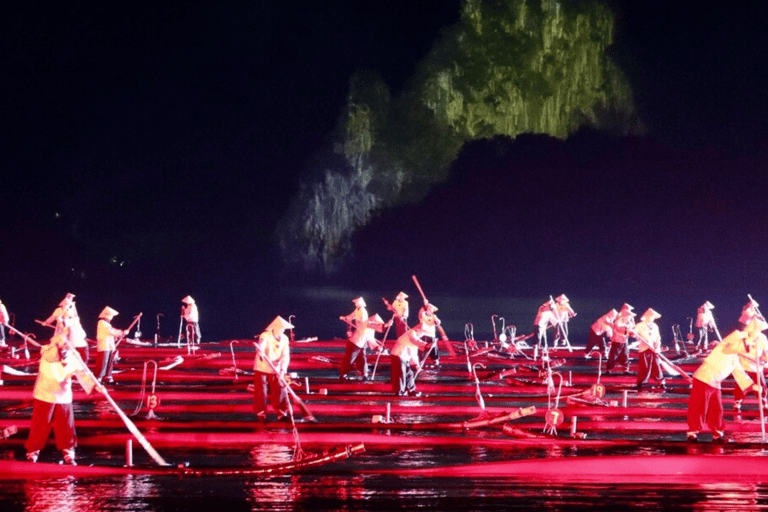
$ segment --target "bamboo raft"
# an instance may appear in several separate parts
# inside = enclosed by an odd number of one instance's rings
[[[245,446],[268,443],[290,446],[299,438],[303,444],[334,455],[327,463],[364,450],[412,446],[486,446],[525,450],[548,446],[654,448],[665,450],[685,449],[686,416],[689,382],[680,377],[667,376],[667,391],[636,392],[634,373],[605,373],[598,358],[585,359],[582,351],[554,350],[549,353],[550,366],[533,359],[532,352],[511,356],[486,349],[466,353],[462,342],[452,342],[455,355],[442,355],[439,368],[421,371],[416,385],[422,397],[395,397],[389,382],[388,356],[381,357],[374,382],[339,380],[337,367],[345,344],[340,339],[293,344],[291,365],[292,391],[313,417],[294,405],[292,423],[257,424],[251,410],[253,349],[251,340],[232,340],[203,345],[192,351],[188,347],[132,345],[121,346],[115,374],[116,383],[108,392],[120,405],[151,444],[163,448],[230,446]],[[19,451],[28,430],[36,360],[20,358],[20,351],[0,357],[2,369],[0,429],[19,431],[0,441],[0,445]],[[115,449],[132,438],[99,394],[88,396],[75,388],[76,424],[81,448]],[[738,433],[737,443],[717,448],[737,453],[746,450],[763,455],[762,428],[753,396],[740,415],[727,410],[728,430]],[[479,470],[490,476],[537,474],[530,467],[543,462],[538,457],[526,464],[521,461],[492,463]],[[679,368],[692,374],[702,359],[668,352]],[[0,460],[0,477],[23,473],[24,462]],[[569,474],[565,463],[547,465],[547,471]],[[468,468],[456,467],[441,475],[471,473]],[[275,471],[299,471],[304,467],[287,465]],[[43,474],[59,471],[32,464]],[[404,474],[418,474],[419,468],[403,468]],[[570,474],[582,473],[573,459]],[[728,403],[732,388],[724,388],[724,402]],[[339,449],[339,438],[350,444]],[[687,465],[695,475],[695,463]],[[88,475],[87,469],[75,470]]]

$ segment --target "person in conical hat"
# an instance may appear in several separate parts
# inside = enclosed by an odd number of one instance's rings
[[[557,324],[555,328],[553,346],[556,347],[562,342],[572,352],[568,336],[569,331],[568,326],[569,320],[577,315],[569,304],[569,300],[564,294],[560,294],[555,300],[553,312],[557,320]]]
[[[259,336],[257,342],[255,342],[256,352],[254,363],[254,387],[253,410],[259,422],[266,422],[268,401],[276,412],[278,421],[289,419],[288,400],[287,392],[281,382],[287,373],[290,362],[290,349],[289,340],[284,331],[293,329],[294,325],[278,315]]]
[[[114,383],[114,379],[112,375],[114,360],[114,353],[116,349],[116,340],[128,335],[128,331],[114,328],[111,323],[115,316],[120,314],[115,310],[107,305],[99,315],[99,319],[97,323],[97,354],[94,372],[101,383]]]
[[[181,317],[185,323],[185,334],[190,345],[196,345],[200,343],[201,339],[201,331],[199,323],[199,312],[198,307],[194,299],[188,295],[182,299]]]
[[[639,367],[636,385],[638,392],[652,379],[656,382],[655,387],[662,389],[666,388],[665,381],[658,354],[661,352],[661,338],[659,328],[655,321],[662,316],[650,307],[641,317],[641,322],[636,325],[635,329],[639,343],[638,349],[639,355]]]
[[[546,331],[550,327],[557,328],[558,320],[554,312],[555,302],[551,299],[539,306],[534,322],[534,328],[536,329],[539,348],[548,349],[548,343]]]
[[[748,302],[743,306],[741,314],[739,320],[742,329],[746,328],[752,319],[756,317],[764,319],[760,313],[758,308],[759,304],[755,300],[750,297]]]
[[[748,340],[750,334],[743,330],[735,330],[727,336],[713,348],[693,375],[693,382],[689,401],[687,417],[688,423],[688,441],[696,441],[700,432],[705,424],[710,428],[714,442],[726,442],[721,386],[722,382],[731,374],[736,381],[736,385],[742,392],[753,391],[760,395],[762,391],[761,386],[751,379],[742,366],[740,355],[749,353]]]
[[[52,428],[54,432],[56,447],[62,454],[64,463],[75,465],[75,453],[76,439],[73,406],[72,376],[81,369],[79,363],[72,355],[67,338],[69,330],[65,327],[58,333],[54,334],[49,343],[41,348],[38,372],[33,391],[33,407],[29,433],[25,445],[27,461],[37,462],[40,451],[45,447]]]
[[[396,335],[398,337],[405,333],[408,328],[407,322],[409,314],[409,308],[408,295],[401,291],[396,297],[394,301],[390,305],[384,298],[384,302],[387,308],[392,312]]]
[[[747,349],[746,354],[740,354],[740,363],[749,377],[755,382],[760,382],[758,374],[763,372],[768,364],[768,340],[763,332],[768,329],[768,323],[762,319],[754,317],[743,331],[745,335],[744,339],[744,343]],[[745,394],[738,386],[734,386],[734,411],[741,411],[742,402],[745,398]],[[763,407],[765,408],[768,389],[762,388]]]
[[[697,309],[697,315],[695,325],[698,331],[698,339],[696,345],[697,349],[701,350],[705,350],[709,347],[708,332],[713,331],[715,327],[715,322],[712,311],[711,311],[715,306],[708,301],[707,301]]]
[[[50,316],[45,321],[41,322],[44,325],[50,326],[54,327],[54,334],[58,333],[64,326],[65,319],[72,318],[77,318],[79,322],[79,317],[74,299],[75,295],[71,293],[67,293],[65,297],[60,302],[58,306]]]
[[[633,311],[633,307],[625,303],[622,307],[616,319],[612,330],[611,343],[606,369],[610,370],[618,364],[624,366],[624,372],[629,372],[629,358],[628,341],[635,327],[635,321],[634,319],[636,315]]]
[[[441,321],[435,313],[439,310],[435,305],[429,302],[425,302],[418,312],[418,319],[424,333],[422,340],[427,344],[427,348],[422,350],[419,355],[424,364],[424,368],[434,368],[440,365],[440,357],[439,348],[437,342],[437,330],[441,329],[441,337],[444,341],[448,341],[442,330]]]
[[[7,346],[6,339],[5,326],[9,325],[10,319],[8,312],[5,305],[3,303],[0,299],[0,346]]]
[[[606,356],[612,334],[613,324],[618,315],[618,310],[612,309],[599,318],[591,326],[588,336],[587,344],[585,348],[585,358],[590,359],[592,350],[598,350],[603,351]]]
[[[419,323],[402,335],[398,337],[390,353],[391,370],[390,379],[393,393],[399,396],[420,396],[420,392],[416,391],[415,378],[420,363],[419,352],[428,349],[428,344],[422,340],[427,334],[427,327]]]
[[[340,379],[352,379],[350,372],[353,368],[360,373],[363,379],[368,379],[367,373],[368,367],[364,348],[365,344],[364,337],[365,327],[369,317],[365,302],[362,297],[358,297],[352,300],[356,308],[348,315],[338,317],[348,325],[347,334],[347,342],[345,348],[345,352],[340,367]]]

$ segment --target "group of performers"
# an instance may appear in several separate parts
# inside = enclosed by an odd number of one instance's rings
[[[563,294],[554,299],[550,296],[548,301],[539,306],[534,322],[539,348],[548,349],[547,329],[554,328],[553,341],[553,347],[557,347],[561,344],[572,351],[568,335],[568,323],[570,319],[576,315],[569,303],[568,297]]]
[[[447,341],[447,336],[441,326],[441,322],[436,313],[438,309],[435,305],[425,300],[418,313],[418,323],[412,327],[408,327],[409,308],[408,295],[401,291],[391,303],[383,299],[385,306],[392,314],[392,318],[386,322],[377,314],[369,318],[366,302],[362,296],[352,300],[356,308],[347,315],[338,317],[348,325],[346,349],[340,368],[340,378],[348,380],[354,378],[351,372],[355,371],[365,381],[370,380],[367,351],[375,352],[379,356],[383,353],[384,345],[376,340],[375,334],[383,332],[385,341],[392,325],[394,325],[396,341],[390,352],[391,382],[393,392],[399,396],[420,396],[415,386],[416,375],[423,369],[436,368],[440,363],[439,348],[437,344],[438,330],[442,340]]]
[[[92,372],[88,366],[90,357],[88,341],[77,310],[74,293],[67,293],[54,311],[46,320],[37,322],[54,330],[49,342],[40,347],[40,357],[37,376],[33,390],[33,409],[28,439],[25,443],[27,461],[36,462],[53,429],[57,449],[61,451],[63,463],[75,465],[76,437],[73,408],[72,378],[76,378],[82,388],[89,394],[94,390],[105,392],[104,385],[115,383],[112,373],[117,346],[128,334],[133,325],[126,329],[119,329],[112,326],[112,321],[119,313],[107,305],[99,314],[96,329],[97,354]],[[184,304],[182,316],[194,328],[197,324],[198,314],[192,298],[188,296],[181,300]],[[6,346],[5,327],[12,328],[6,307],[0,301],[0,346]],[[199,339],[199,326],[196,332]]]
[[[29,438],[25,444],[28,460],[35,462],[52,428],[64,462],[74,465],[76,440],[72,407],[72,377],[76,378],[87,392],[106,390],[102,385],[114,383],[112,371],[117,345],[131,330],[112,327],[112,321],[119,313],[107,305],[100,313],[97,325],[97,355],[93,373],[88,370],[88,343],[76,307],[74,294],[69,293],[42,324],[54,328],[50,342],[42,347],[38,373],[33,392],[34,403]],[[705,424],[711,430],[715,441],[725,441],[721,384],[729,375],[735,378],[734,409],[739,410],[747,392],[755,390],[761,398],[761,407],[768,407],[762,369],[768,361],[768,340],[763,333],[768,325],[751,296],[739,319],[740,327],[721,340],[712,313],[713,306],[708,300],[699,308],[696,321],[698,332],[697,347],[710,351],[693,376],[688,412],[688,440],[695,441]],[[425,299],[416,324],[410,327],[408,295],[401,291],[391,303],[382,299],[392,318],[385,322],[377,313],[370,317],[363,296],[353,299],[354,311],[339,317],[349,327],[345,352],[340,367],[340,378],[370,380],[368,353],[385,354],[384,343],[391,328],[395,326],[395,341],[389,353],[392,393],[401,396],[421,396],[416,389],[416,379],[421,369],[439,366],[438,332],[444,342],[448,339],[436,314],[438,308]],[[670,362],[662,355],[661,336],[656,321],[662,316],[652,308],[647,309],[636,324],[634,308],[625,302],[619,310],[611,309],[591,325],[585,349],[586,359],[596,352],[607,352],[607,370],[619,365],[629,370],[628,342],[631,337],[638,341],[638,372],[636,386],[640,391],[652,381],[654,388],[664,390],[665,381],[662,365]],[[269,404],[276,411],[278,421],[286,420],[290,414],[288,372],[291,346],[285,332],[295,327],[278,315],[255,340],[253,411],[258,421],[265,423]],[[544,303],[538,310],[535,321],[540,346],[548,350],[547,329],[554,326],[553,348],[561,344],[571,350],[567,324],[575,314],[565,294]],[[193,299],[187,295],[182,301],[182,319],[188,323],[188,331],[199,339],[199,315]],[[0,345],[5,344],[5,326],[10,327],[9,314],[0,301]],[[717,333],[718,341],[710,344],[708,334],[711,330]],[[382,341],[376,339],[376,333],[384,333]]]

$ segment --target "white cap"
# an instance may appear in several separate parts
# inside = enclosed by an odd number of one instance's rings
[[[705,309],[713,309],[714,307],[714,306],[711,302],[707,301],[701,306],[701,307]]]
[[[67,293],[65,297],[59,304],[59,306],[66,306],[73,303],[75,295],[71,293]]]
[[[294,327],[292,324],[280,316],[277,316],[269,325],[266,329],[272,331],[276,330],[280,330],[293,329]]]
[[[99,315],[99,318],[102,319],[102,318],[110,320],[115,316],[117,316],[119,313],[115,310],[108,306],[106,306]]]
[[[647,322],[651,322],[661,317],[661,315],[653,309],[650,308],[645,311],[641,317],[641,320]]]
[[[562,294],[557,297],[556,298],[555,300],[559,303],[569,302],[569,301],[568,297],[564,294]]]
[[[195,300],[190,296],[188,295],[182,299],[181,302],[188,304],[194,304],[195,302]]]
[[[396,297],[397,300],[403,300],[408,298],[409,296],[405,293],[401,291]]]
[[[363,298],[364,297],[358,297],[352,300],[356,307],[366,307],[366,304]]]

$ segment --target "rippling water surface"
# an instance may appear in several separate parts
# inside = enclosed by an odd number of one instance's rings
[[[768,483],[670,484],[621,484],[603,483],[567,484],[504,478],[443,478],[407,477],[363,471],[399,467],[421,467],[442,464],[460,464],[513,458],[531,455],[565,457],[577,455],[572,449],[528,449],[525,453],[479,446],[467,447],[374,450],[301,474],[271,477],[194,477],[129,475],[109,477],[76,477],[6,480],[0,481],[0,510],[9,512],[24,511],[59,512],[221,510],[293,511],[396,510],[447,510],[456,511],[524,509],[555,510],[591,509],[596,510],[748,510],[768,509]],[[212,459],[228,465],[261,465],[289,461],[293,454],[293,448],[272,445],[255,447],[249,451],[219,450],[215,453],[180,451],[168,453],[169,460],[185,460],[195,467],[212,463]],[[111,456],[107,453],[83,453],[81,464],[92,464]],[[582,451],[578,455],[623,454],[622,450]]]

